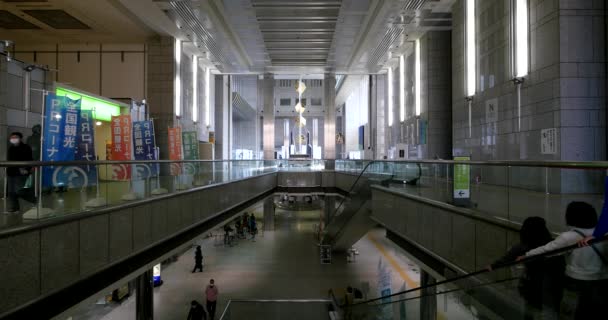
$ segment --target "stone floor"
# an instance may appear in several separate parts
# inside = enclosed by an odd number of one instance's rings
[[[205,269],[203,273],[191,273],[193,265],[193,250],[186,252],[162,271],[163,285],[155,289],[154,302],[155,319],[186,319],[190,301],[195,299],[203,302],[203,291],[210,278],[214,278],[220,292],[217,320],[230,299],[312,299],[327,298],[329,289],[333,289],[338,297],[343,297],[345,287],[349,285],[363,289],[369,298],[379,297],[378,281],[384,273],[380,272],[379,265],[384,265],[388,271],[392,292],[398,292],[404,287],[411,288],[419,285],[419,268],[407,258],[402,250],[386,238],[382,229],[373,229],[354,246],[359,252],[355,262],[347,264],[345,256],[334,256],[331,264],[320,264],[318,248],[313,238],[313,225],[319,222],[320,211],[294,212],[277,210],[275,229],[259,235],[255,242],[241,239],[235,247],[216,246],[213,238],[201,239],[197,242],[203,247]],[[82,307],[87,311],[74,315],[71,319],[99,319],[110,320],[135,319],[135,298],[133,296],[119,305],[109,306],[90,305]],[[449,319],[472,319],[471,312],[454,299],[440,300],[438,304],[440,319],[448,319],[445,315],[450,314]],[[408,303],[407,318],[417,318],[416,300]],[[262,213],[257,213],[260,222]],[[399,312],[396,304],[394,311]]]

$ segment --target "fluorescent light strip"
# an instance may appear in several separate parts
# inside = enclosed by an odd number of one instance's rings
[[[387,72],[388,92],[388,123],[389,127],[393,125],[394,108],[393,101],[394,103],[393,90],[393,73],[392,68],[389,67]]]
[[[420,41],[418,38],[415,43],[415,108],[416,116],[420,116],[421,112],[421,68],[420,45]]]
[[[400,117],[400,122],[404,122],[406,117],[405,112],[405,82],[404,84],[405,78],[405,65],[404,56],[402,55],[399,59],[399,89]]]
[[[205,118],[206,126],[210,126],[210,107],[211,109],[210,102],[210,68],[206,68],[205,73]]]
[[[475,25],[475,0],[466,0],[466,13],[465,17],[466,21],[466,66],[467,70],[466,74],[467,78],[467,96],[471,97],[475,95],[476,89],[476,60]]]
[[[516,50],[516,77],[519,78],[526,76],[529,70],[528,43],[528,27],[529,23],[528,18],[528,5],[527,0],[516,0],[516,8],[515,12],[516,16],[515,20],[516,36],[516,42],[515,46]]]
[[[195,55],[193,55],[192,60],[192,79],[193,77],[192,83],[193,87],[192,88],[192,118],[193,122],[197,122],[198,120],[199,115],[198,100],[198,57]]]
[[[181,46],[181,42],[179,39],[175,39],[174,57],[175,63],[175,70],[174,93],[174,110],[175,116],[180,117],[181,115],[181,56],[182,50]]]

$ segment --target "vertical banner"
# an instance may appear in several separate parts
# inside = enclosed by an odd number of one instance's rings
[[[77,139],[75,155],[75,160],[86,161],[96,161],[96,155],[94,143],[94,133],[93,114],[92,110],[80,110],[80,117],[78,127]],[[97,184],[97,171],[95,165],[88,165],[86,166],[79,166],[78,168],[83,170],[84,175],[83,176],[82,186],[89,186]]]
[[[121,115],[119,116],[112,116],[111,120],[112,138],[112,161],[131,160],[131,115]],[[115,164],[111,166],[111,180],[129,180],[131,177],[131,166],[126,164]]]
[[[184,160],[195,160],[199,159],[198,141],[197,136],[197,132],[193,131],[194,132],[182,132],[182,138],[184,156]]]
[[[182,136],[180,127],[176,127],[172,128],[168,128],[169,148],[169,160],[182,160]],[[171,175],[177,175],[181,174],[181,163],[171,163]]]
[[[198,160],[199,158],[198,140],[198,136],[196,131],[191,131],[187,132],[183,132],[182,135],[183,157],[184,160]],[[197,172],[196,167],[196,163],[189,162],[183,164],[184,169],[184,173],[190,175],[195,175]]]
[[[133,128],[134,160],[147,160],[151,161],[156,160],[156,150],[154,134],[154,128],[151,120],[147,121],[137,121],[133,122]],[[153,164],[138,164],[134,166],[135,168],[135,173],[138,179],[145,179],[157,175],[157,166]]]
[[[468,206],[470,197],[470,166],[465,164],[455,164],[454,167],[453,199],[455,205],[464,206]],[[459,156],[454,158],[455,161],[470,161],[470,156]]]
[[[53,94],[48,94],[45,102],[46,106],[45,114],[43,138],[44,136],[42,161],[70,161],[75,160],[76,147],[79,130],[81,100],[72,100],[66,97],[58,97]],[[43,168],[42,185],[46,187],[57,186],[65,186],[73,188],[82,186],[82,179],[86,179],[86,173],[81,169],[74,166],[48,166]],[[84,176],[79,179],[79,175]]]

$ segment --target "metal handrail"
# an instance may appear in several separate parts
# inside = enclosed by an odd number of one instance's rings
[[[351,307],[367,304],[389,298],[409,293],[456,282],[465,279],[474,277],[486,273],[515,266],[546,258],[565,254],[571,251],[583,248],[577,243],[571,245],[536,255],[528,256],[520,260],[516,260],[504,263],[497,264],[491,268],[487,268],[464,274],[451,278],[436,282],[431,284],[394,293],[386,296],[370,299],[352,304]],[[588,242],[589,246],[606,241],[608,241],[608,235],[606,235],[602,238],[593,239]]]
[[[225,316],[226,316],[232,303],[240,302],[251,303],[330,303],[333,301],[329,299],[230,299],[227,304],[219,319],[220,320],[225,320]]]
[[[539,167],[558,168],[587,169],[608,169],[608,161],[572,161],[550,160],[537,161],[531,160],[496,160],[484,161],[472,160],[466,161],[444,160],[352,160],[330,159],[320,159],[314,161],[332,161],[355,162],[394,163],[433,164],[461,164],[487,166]],[[33,166],[82,165],[139,164],[162,163],[212,163],[235,162],[285,161],[290,162],[309,162],[314,160],[304,159],[258,159],[246,160],[228,159],[226,160],[131,160],[117,161],[107,160],[85,161],[67,161],[63,162],[49,161],[0,161],[0,167]]]

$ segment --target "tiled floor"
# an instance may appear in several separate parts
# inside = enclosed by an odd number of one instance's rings
[[[186,253],[162,271],[163,285],[155,289],[154,300],[155,319],[185,319],[192,299],[203,301],[203,291],[210,278],[214,278],[220,291],[217,320],[229,299],[293,299],[326,298],[329,288],[334,289],[337,297],[342,297],[346,286],[351,285],[363,289],[368,287],[368,297],[378,297],[379,263],[386,265],[389,271],[392,293],[402,290],[404,284],[409,288],[419,285],[419,269],[405,255],[401,249],[385,238],[383,229],[372,230],[355,245],[359,252],[354,263],[347,263],[344,256],[334,256],[331,265],[321,265],[319,259],[319,251],[313,238],[313,225],[319,221],[319,211],[291,212],[277,210],[275,231],[267,231],[254,241],[242,240],[234,247],[215,246],[213,239],[200,240],[205,258],[205,269],[203,273],[190,273],[193,266],[193,249]],[[135,311],[134,296],[113,309],[104,308],[97,319],[112,320],[133,319]],[[449,301],[449,308],[439,313],[450,311],[450,319],[471,319],[469,312],[459,304]],[[418,316],[417,308],[408,306],[408,318]],[[74,316],[73,320],[86,318]],[[258,222],[262,220],[259,212]]]

